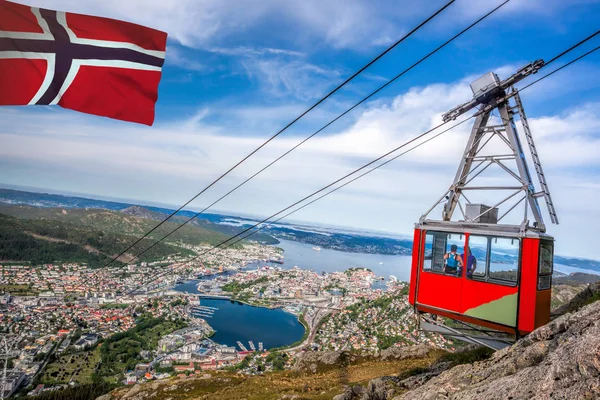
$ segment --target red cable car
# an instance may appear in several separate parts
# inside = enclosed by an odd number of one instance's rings
[[[526,66],[503,82],[493,73],[489,73],[470,84],[475,98],[443,115],[445,122],[479,106],[467,146],[453,184],[434,206],[425,213],[415,226],[409,298],[419,319],[420,329],[433,331],[494,348],[504,347],[510,342],[497,335],[502,332],[518,338],[547,323],[550,318],[550,308],[554,239],[547,234],[538,202],[540,196],[545,199],[549,215],[553,223],[559,223],[556,214],[518,91],[512,87],[515,83],[538,70],[545,64],[541,59]],[[527,166],[527,161],[515,123],[515,115],[519,117],[541,188],[537,193]],[[492,207],[469,201],[477,194],[483,193],[488,200],[494,192],[499,199]],[[524,204],[524,218],[517,223],[502,223],[520,204]],[[428,215],[438,206],[442,206],[442,220],[429,220]],[[437,316],[448,317],[456,322],[451,326],[443,325]],[[498,172],[502,172],[512,183],[499,184]],[[491,179],[484,177],[484,171],[490,171],[491,166],[498,171]],[[456,221],[452,218],[458,209],[461,216]],[[528,217],[529,211],[534,219],[531,225]],[[508,208],[503,214],[499,215],[500,208]],[[500,113],[497,117],[492,114],[496,109]],[[496,140],[495,147],[489,144],[492,140]]]

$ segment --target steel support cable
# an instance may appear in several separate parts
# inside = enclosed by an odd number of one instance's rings
[[[247,232],[287,211],[292,208],[314,196],[324,191],[358,172],[385,158],[390,155],[422,138],[434,131],[449,123],[451,121],[446,121],[422,133],[379,157],[360,167],[347,174],[333,182],[310,194],[270,216],[251,226],[243,230],[237,234],[199,254],[184,263],[183,266],[187,265],[210,252],[220,247],[230,241],[239,237]],[[170,271],[167,271],[155,277],[143,285],[141,286],[145,286],[159,279]],[[139,288],[136,288],[126,293],[129,294],[137,290]]]
[[[199,216],[257,176],[315,136],[368,100],[400,78],[465,33],[510,1],[506,0],[489,12],[468,26],[448,40],[411,65],[374,91],[316,131],[288,150],[242,182],[228,192],[172,230],[156,242],[133,257],[132,260],[137,258],[158,244],[190,222]]]
[[[248,228],[236,235],[187,261],[181,266],[175,268],[181,268],[196,260],[200,257],[223,245],[231,240],[236,238],[262,224],[266,222],[270,219],[286,211],[307,199],[323,191],[358,172],[419,139],[437,129],[447,124],[443,123],[423,133],[391,151],[366,164],[332,183],[322,188],[301,200],[289,206],[275,214]],[[564,65],[552,71],[533,82],[523,87],[520,92],[526,89],[559,71],[571,65],[598,50],[600,46],[591,50],[576,58]],[[485,107],[468,118],[460,122],[449,129],[444,130],[428,140],[423,142],[423,144],[435,138],[485,111]],[[131,294],[140,288],[149,284],[164,276],[164,272],[150,281],[141,285],[126,293]],[[582,41],[575,46],[571,47],[568,52],[564,52],[560,53],[561,57],[573,50],[586,41]],[[419,146],[415,146],[404,153],[410,151]],[[554,57],[551,61],[555,61],[558,57]],[[369,173],[378,168],[373,168]],[[288,213],[286,216],[292,214]],[[368,173],[361,174],[365,175]]]
[[[600,49],[600,46],[598,46],[594,48],[567,63],[536,80],[535,80],[522,88],[518,90],[520,92],[539,82],[548,77],[582,59],[587,56]]]
[[[309,202],[277,219],[268,223],[275,223],[293,214],[340,189],[391,162],[402,156],[431,141],[460,125],[468,121],[484,111],[482,110],[454,125],[453,126],[442,131],[422,142],[367,171]],[[576,62],[590,54],[600,49],[600,45],[581,55],[560,67],[519,89],[518,92],[520,93],[535,84],[543,80]],[[230,247],[260,231],[263,227],[259,227],[257,230],[230,244],[226,248]],[[569,51],[573,49],[600,33],[599,31],[571,48]],[[567,53],[568,51],[562,52],[561,56]],[[556,60],[558,56],[550,60],[552,61]]]
[[[125,254],[145,238],[187,206],[205,192],[264,147],[298,121],[326,100],[380,59],[385,55],[412,35],[451,5],[457,0],[450,0],[450,1],[398,40],[360,69],[297,117],[243,158],[190,199],[160,222],[146,233],[109,262],[106,267]]]
[[[552,63],[566,54],[590,40],[599,34],[600,34],[600,30],[599,30],[594,33],[577,43],[557,55],[544,64],[544,67]]]
[[[357,180],[363,177],[406,154],[429,142],[472,119],[476,114],[467,118],[440,132],[418,144],[380,164],[359,175],[337,187],[327,192],[305,204],[280,217],[275,220],[267,222],[270,224],[275,223],[297,212],[323,198],[331,194]],[[267,225],[263,225],[256,230],[228,245],[226,248],[230,247],[260,231],[260,230]]]

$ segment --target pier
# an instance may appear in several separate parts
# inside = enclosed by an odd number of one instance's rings
[[[237,345],[239,346],[241,350],[245,352],[248,351],[246,347],[239,341],[237,341]]]
[[[248,342],[250,347],[252,351],[256,351],[256,348],[253,342],[254,341],[250,341]]]
[[[192,314],[196,316],[199,316],[203,318],[210,318],[214,316],[214,312],[219,310],[218,309],[218,308],[206,306],[199,305],[195,306],[191,306],[189,309]]]

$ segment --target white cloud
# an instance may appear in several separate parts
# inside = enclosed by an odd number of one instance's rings
[[[294,60],[290,61],[279,58],[249,58],[241,62],[251,80],[257,81],[261,88],[274,98],[291,95],[297,98],[306,100],[321,97],[326,88],[332,87],[332,82],[339,80],[339,72],[323,68],[313,64],[300,60]]]
[[[224,47],[217,47],[209,48],[208,51],[219,54],[233,56],[255,56],[274,55],[278,55],[295,56],[300,57],[305,55],[305,53],[297,51],[284,49],[272,48],[263,48],[240,46],[228,48]]]
[[[35,6],[121,19],[157,28],[166,31],[172,39],[185,46],[217,49],[225,47],[237,48],[243,40],[239,36],[252,31],[254,36],[273,37],[272,26],[281,27],[278,35],[302,44],[306,43],[313,47],[317,40],[333,48],[360,48],[385,45],[398,38],[401,33],[441,7],[446,1],[437,1],[424,7],[420,0],[404,1],[400,7],[396,1],[388,0],[375,3],[365,0],[350,1],[340,0],[321,1],[317,0],[289,1],[283,0],[247,0],[243,1],[225,0],[148,0],[142,1],[124,0],[20,0],[24,3]],[[566,2],[558,0],[524,0],[510,2],[501,13],[510,18],[518,11],[525,11],[529,13],[547,13],[567,6]],[[446,17],[455,22],[456,18],[471,17],[491,9],[489,2],[465,0],[459,0],[448,9]],[[596,0],[575,0],[582,5]],[[236,44],[229,46],[230,40],[235,37]]]
[[[185,54],[185,52],[183,49],[173,45],[169,45],[166,52],[165,62],[168,66],[170,64],[186,70],[200,72],[206,72],[211,69],[202,63],[198,61],[198,57],[193,57]]]
[[[266,136],[238,136],[235,131],[214,119],[215,109],[202,109],[191,119],[174,125],[145,128],[85,116],[68,111],[50,112],[44,109],[34,111],[8,108],[1,111],[1,118],[5,122],[0,130],[0,163],[4,183],[16,184],[174,204],[181,204],[262,142]],[[392,99],[380,99],[359,113],[351,127],[319,135],[216,207],[248,214],[268,215],[342,176],[358,166],[439,123],[441,113],[470,98],[469,78],[453,84],[436,84],[412,89]],[[443,192],[451,182],[470,128],[464,125],[349,186],[329,198],[310,207],[293,217],[325,223],[408,233],[413,223]],[[556,115],[529,117],[562,222],[560,228],[552,228],[559,238],[559,253],[581,254],[586,247],[599,248],[592,226],[580,226],[580,220],[599,221],[600,213],[590,200],[600,196],[600,183],[592,176],[573,172],[584,167],[588,170],[600,167],[600,158],[593,156],[599,147],[600,110],[596,102]],[[195,203],[195,209],[209,203],[298,142],[298,137],[283,136],[274,141]],[[256,111],[264,116],[296,113],[283,108],[239,110],[231,115],[243,126],[257,124]],[[581,234],[577,240],[568,234],[575,230]],[[498,179],[492,173],[487,179]]]

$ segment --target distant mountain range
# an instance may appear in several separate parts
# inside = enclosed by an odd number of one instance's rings
[[[279,239],[297,241],[321,247],[347,252],[396,255],[411,255],[412,238],[394,237],[389,235],[358,231],[349,231],[341,229],[284,223],[279,223],[265,225],[260,232],[249,237],[249,239],[268,244],[277,244]],[[91,199],[81,197],[31,192],[0,188],[0,204],[15,205],[25,205],[43,208],[101,209],[118,211],[142,220],[161,220],[175,210],[162,207],[144,206],[122,202]],[[191,221],[185,228],[202,228],[207,232],[218,233],[224,236],[218,237],[210,234],[217,239],[233,236],[259,222],[250,218],[216,213],[206,213]],[[600,272],[600,261],[555,255],[555,263],[578,268]],[[197,213],[193,211],[185,210],[177,213],[168,224],[172,229],[176,223],[182,223]],[[175,236],[170,240],[177,240],[181,236]],[[149,223],[145,228],[149,228],[155,225]],[[183,229],[176,233],[186,233]],[[0,213],[4,213],[0,206]]]

